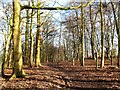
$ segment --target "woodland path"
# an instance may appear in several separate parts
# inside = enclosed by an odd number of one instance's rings
[[[17,90],[15,89],[22,90],[38,90],[44,88],[54,90],[55,88],[55,90],[59,88],[64,88],[64,90],[74,90],[79,89],[77,90],[84,89],[88,89],[88,88],[93,90],[94,89],[120,89],[120,69],[112,66],[112,67],[106,64],[106,67],[102,69],[96,69],[94,63],[95,65],[95,61],[93,60],[86,60],[86,65],[85,67],[81,67],[77,61],[75,66],[70,65],[72,64],[71,63],[65,62],[54,63],[50,63],[44,64],[44,66],[39,68],[35,68],[35,67],[31,69],[29,68],[24,68],[25,72],[28,74],[25,78],[21,78],[8,81],[7,82],[3,81],[2,82],[2,89],[10,89]],[[6,70],[7,74],[8,73],[12,72],[10,70]]]

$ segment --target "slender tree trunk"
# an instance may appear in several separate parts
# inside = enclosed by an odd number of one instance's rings
[[[13,56],[12,58],[13,54],[13,48],[12,50],[13,46],[11,42],[10,54],[9,58],[9,62],[8,67],[11,68],[12,66],[12,62]]]
[[[84,42],[85,44],[84,39],[85,41],[84,36],[85,29],[84,24],[84,11],[83,2],[81,2],[81,17],[82,29],[82,55],[81,62],[81,66],[84,66],[84,60],[85,54],[84,56],[85,51],[85,47]]]
[[[117,35],[119,31],[119,28],[116,16],[114,5],[113,1],[111,0],[111,4],[113,12],[115,24],[116,25]]]
[[[41,48],[40,50],[41,46],[41,36],[40,23],[40,10],[37,10],[37,29],[36,42],[37,47],[36,48],[36,52],[35,65],[36,67],[41,66],[40,59],[41,61],[40,54]],[[40,4],[40,0],[37,0],[38,4],[39,7]]]
[[[62,27],[62,23],[60,23],[60,31],[59,38],[59,42],[58,55],[58,60],[62,61],[60,60],[61,58],[61,48],[60,50],[61,44],[61,37]]]
[[[68,59],[66,52],[67,52],[67,48],[66,47],[65,42],[63,42],[64,48],[64,61],[67,61]]]
[[[120,67],[120,2],[119,0],[118,9],[118,30],[119,28],[118,35],[118,67]]]
[[[90,6],[90,16],[91,28],[92,32],[91,30],[91,45],[92,51],[91,49],[92,55],[92,57],[95,61],[95,56],[94,53],[95,55],[94,49],[95,51],[95,43],[94,45],[95,34],[94,23],[92,18],[92,14],[91,5]]]
[[[29,62],[29,66],[32,67],[33,61],[33,52],[34,42],[34,38],[32,34],[32,23],[33,19],[32,21],[33,17],[31,17],[31,21],[30,30],[30,56],[29,60],[30,58]],[[33,11],[32,10],[32,12],[33,12]]]
[[[88,38],[85,34],[85,58],[88,58],[89,56],[88,43]]]
[[[33,53],[34,41],[34,37],[32,33],[33,23],[32,25],[33,21],[33,9],[31,13],[31,18],[30,31],[30,55],[29,62],[29,66],[32,67],[33,61]],[[34,3],[33,1],[32,3]]]
[[[114,28],[111,36],[112,49],[111,54],[111,66],[113,63],[113,50],[114,40],[113,42],[114,38]],[[111,28],[111,30],[112,30],[112,29]]]
[[[21,38],[20,23],[20,10],[21,12],[20,1],[18,0],[13,0],[13,48],[14,46],[13,55],[13,73],[12,77],[18,77],[16,78],[21,77],[25,76],[24,75],[23,67],[22,52],[22,45]]]
[[[105,37],[106,43],[106,55],[107,59],[110,59],[110,29],[109,24],[108,26],[109,20],[105,26],[107,27],[105,27],[106,33]],[[105,18],[105,16],[103,17]],[[104,20],[105,23],[105,19]]]
[[[100,0],[100,10],[101,22],[101,68],[104,67],[104,20],[103,11],[102,0]]]
[[[81,39],[80,41],[81,38],[80,31],[79,23],[78,18],[79,20],[78,15],[78,13],[76,9],[75,14],[76,12],[77,24],[77,35],[78,39],[77,46],[77,59],[79,62],[80,58],[80,43]]]
[[[8,39],[4,41],[6,41],[5,45],[4,56],[4,58],[2,64],[2,70],[1,68],[2,72],[1,70],[2,76],[2,77],[6,77],[6,75],[4,73],[4,68],[7,68],[5,67],[7,62],[8,62],[8,68],[11,63],[10,62],[12,61],[11,57],[13,53],[12,54],[12,50],[10,46],[12,46],[11,43],[13,33],[12,29],[13,21],[11,17],[9,24],[9,28],[8,26],[9,30],[9,32],[10,32],[7,38]],[[9,50],[11,52],[10,55],[10,57],[9,54]],[[8,55],[9,57],[9,58],[8,60]]]
[[[111,66],[113,63],[113,49],[114,41],[114,37],[115,29],[114,31],[115,26],[114,24],[114,29],[112,23],[111,18],[112,17],[108,16],[111,28],[110,27],[111,31],[111,46],[112,44],[111,49],[111,57],[110,55],[111,59]]]
[[[4,58],[2,64],[2,72],[1,70],[2,77],[5,77],[4,71],[5,65],[8,59],[8,53],[10,41],[12,37],[12,30],[9,35],[5,45]]]
[[[27,16],[26,26],[25,37],[25,56],[24,63],[27,64],[28,64],[29,56],[29,40],[28,42],[29,36],[28,37],[29,31],[29,9],[26,10]],[[30,4],[29,0],[28,2],[28,6]]]
[[[73,58],[72,62],[72,65],[75,65],[75,50],[76,46],[75,41],[75,32],[74,31],[72,32],[73,38],[73,55],[72,60]]]
[[[115,10],[113,1],[111,0],[111,4],[113,12],[114,18],[115,23],[118,36],[118,61],[117,65],[119,68],[120,64],[120,30],[119,32],[120,28],[119,30],[120,26],[120,3],[119,1],[118,10],[118,23],[117,20]]]

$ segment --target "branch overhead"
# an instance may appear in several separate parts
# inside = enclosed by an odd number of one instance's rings
[[[48,10],[72,10],[81,8],[81,5],[69,7],[45,7],[41,6],[43,7],[38,7],[34,6],[24,5],[24,7],[23,5],[21,9],[23,10],[24,9],[35,9]],[[83,7],[85,7],[89,5],[95,1],[93,0],[92,0],[86,4],[83,5]]]

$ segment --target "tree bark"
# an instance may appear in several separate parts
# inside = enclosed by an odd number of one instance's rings
[[[36,67],[41,66],[40,60],[41,60],[40,56],[41,46],[41,36],[40,23],[40,10],[37,10],[37,29],[36,42],[37,47],[36,48],[36,54],[35,65]],[[40,0],[37,0],[38,4],[39,6],[40,4]]]
[[[81,19],[82,27],[81,25],[82,29],[82,55],[81,62],[81,66],[84,66],[84,60],[85,54],[84,56],[85,51],[85,47],[84,42],[85,44],[84,40],[85,42],[84,35],[85,30],[84,23],[84,11],[83,2],[81,2]]]
[[[33,21],[33,11],[32,9],[31,18],[30,31],[30,56],[29,60],[30,58],[29,62],[29,66],[32,67],[33,61],[33,52],[34,42],[34,38],[32,32],[32,27],[33,23],[32,25]]]
[[[118,61],[117,66],[120,67],[120,2],[119,0],[118,9],[118,23],[117,20],[115,10],[113,1],[111,1],[112,10],[113,10],[114,19],[115,23],[118,36]]]
[[[2,63],[2,67],[1,71],[2,69],[1,73],[3,78],[7,76],[5,75],[4,71],[5,65],[8,59],[8,53],[10,41],[12,37],[12,31],[11,31],[6,42],[4,54],[4,58]]]
[[[102,0],[100,0],[100,10],[101,22],[101,68],[104,67],[104,20],[103,11]]]
[[[118,67],[120,67],[120,2],[119,0],[118,9],[118,30],[119,28],[118,35]]]
[[[25,37],[25,56],[24,63],[27,64],[28,64],[29,56],[29,40],[28,42],[29,36],[28,37],[29,29],[29,9],[26,10],[27,16],[26,26]],[[30,2],[28,1],[29,6],[30,4]]]
[[[23,66],[22,53],[22,49],[21,38],[20,23],[20,10],[21,12],[20,1],[18,0],[13,0],[13,48],[14,46],[13,55],[13,73],[12,78],[17,77],[17,78],[22,77],[24,77],[25,74],[23,70]]]
[[[95,61],[95,56],[94,53],[95,55],[94,49],[95,51],[95,43],[94,45],[95,34],[94,23],[92,17],[92,13],[91,4],[90,7],[90,16],[91,28],[91,45],[92,51],[91,49],[92,55],[92,57]]]

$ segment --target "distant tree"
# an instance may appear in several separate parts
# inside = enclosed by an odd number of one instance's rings
[[[34,35],[32,34],[33,24],[33,19],[34,13],[32,9],[31,13],[31,17],[29,18],[31,18],[30,27],[30,49],[29,62],[29,66],[32,67],[33,63],[33,59],[34,59],[33,55],[34,43]],[[34,5],[34,1],[32,0],[32,5]]]
[[[113,53],[114,47],[113,49],[114,41],[115,30],[115,26],[112,22],[110,16],[109,18],[111,29],[111,43],[112,47],[111,54],[111,66],[113,64],[113,60],[114,52]]]
[[[91,42],[92,54],[92,58],[95,59],[95,54],[94,56],[95,50],[95,42],[94,44],[95,40],[95,28],[94,28],[95,26],[95,22],[93,21],[92,10],[92,6],[90,4],[90,16],[91,28],[92,32],[91,30]]]
[[[84,9],[83,5],[84,5],[82,1],[81,4],[81,20],[82,26],[81,24],[82,32],[82,48],[81,46],[82,52],[81,65],[82,66],[84,66],[84,62],[85,52],[85,40],[84,42],[85,38],[84,40],[85,27],[84,24],[85,26],[84,19]]]
[[[25,38],[25,54],[24,63],[27,64],[29,60],[29,9],[26,9],[26,15],[27,13],[26,17],[27,15],[26,20],[26,25]],[[28,1],[28,5],[30,5],[30,1]]]
[[[111,29],[110,31],[109,21],[107,17],[106,20],[107,18],[106,22],[105,26],[106,24],[105,31],[105,44],[106,54],[106,58],[109,59],[110,59],[110,36],[111,32],[110,34]],[[105,22],[105,21],[104,20],[104,22]]]

